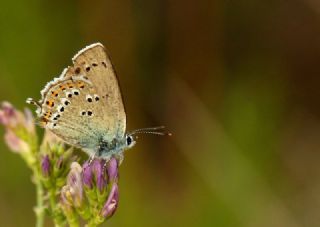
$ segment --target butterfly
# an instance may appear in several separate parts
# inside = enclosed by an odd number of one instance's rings
[[[79,51],[72,59],[74,65],[66,67],[60,76],[54,79],[45,86],[41,93],[42,97],[38,102],[31,98],[27,98],[27,103],[37,105],[36,113],[39,119],[40,126],[51,131],[68,144],[80,148],[88,154],[91,160],[98,158],[108,160],[113,156],[119,159],[121,164],[123,157],[123,152],[137,144],[134,135],[140,133],[146,133],[160,135],[169,135],[170,133],[163,132],[163,126],[157,127],[138,129],[126,134],[126,115],[118,80],[113,66],[104,46],[100,43],[94,43]]]

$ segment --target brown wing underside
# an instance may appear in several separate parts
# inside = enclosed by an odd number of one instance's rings
[[[74,65],[67,68],[60,77],[47,85],[42,92],[42,98],[39,103],[41,107],[39,114],[40,119],[42,119],[42,124],[67,142],[74,145],[79,145],[79,141],[81,142],[80,146],[88,147],[95,143],[99,136],[103,135],[106,139],[111,140],[116,137],[120,137],[125,134],[126,126],[126,117],[123,103],[118,81],[110,60],[106,53],[102,44],[97,43],[87,47],[74,56],[73,61]],[[71,93],[73,97],[69,97]]]

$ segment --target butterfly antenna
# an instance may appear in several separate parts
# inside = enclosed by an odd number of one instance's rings
[[[131,132],[130,134],[144,131],[157,131],[165,128],[165,126],[156,126],[158,127],[153,127],[145,128],[137,129]]]
[[[40,108],[41,108],[41,107],[40,103],[31,98],[28,98],[26,101],[26,103],[34,105]]]
[[[157,126],[159,127],[154,127],[138,129],[133,131],[129,133],[129,135],[142,134],[149,134],[165,136],[165,135],[169,136],[173,135],[169,132],[161,131],[159,130],[162,130],[166,127],[162,126]]]

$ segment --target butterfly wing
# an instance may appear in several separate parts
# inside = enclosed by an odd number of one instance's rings
[[[73,61],[74,65],[65,69],[61,76],[49,83],[42,91],[42,98],[39,102],[35,102],[39,107],[37,111],[42,126],[50,130],[68,143],[88,150],[96,150],[101,140],[110,142],[115,138],[123,138],[126,128],[126,117],[123,103],[118,81],[110,60],[106,53],[102,44],[98,43],[87,47],[74,56]]]

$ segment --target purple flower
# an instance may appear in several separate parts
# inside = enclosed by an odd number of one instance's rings
[[[3,102],[0,108],[0,122],[5,128],[5,141],[11,150],[17,152],[26,152],[30,151],[30,141],[27,139],[31,136],[35,136],[35,130],[34,123],[32,115],[30,111],[26,109],[24,113],[16,110],[11,104],[7,102]]]
[[[86,187],[91,189],[95,186],[99,189],[100,193],[101,192],[106,188],[107,182],[107,176],[104,171],[104,167],[105,161],[103,160],[98,159],[94,159],[90,164],[89,161],[88,161],[83,164],[83,182]],[[94,181],[95,183],[96,185],[94,185]]]
[[[17,125],[18,121],[18,114],[17,112],[11,104],[7,102],[3,102],[1,107],[0,114],[0,123],[4,125],[5,126],[15,127]]]
[[[61,169],[63,165],[64,161],[63,157],[59,157],[59,158],[56,163],[56,165],[55,165],[57,169]]]
[[[66,185],[62,187],[60,197],[60,202],[61,206],[66,213],[71,213],[72,211],[72,196],[70,192],[70,187],[67,185]]]
[[[118,162],[115,157],[111,158],[109,162],[107,164],[107,169],[109,180],[109,182],[117,182],[118,178]]]
[[[69,206],[75,207],[81,216],[85,219],[91,216],[96,217],[95,224],[102,223],[107,218],[111,217],[115,212],[117,208],[119,199],[118,178],[118,161],[113,157],[107,164],[105,160],[95,159],[91,161],[87,161],[81,166],[75,162],[72,163],[70,171],[67,178],[67,183],[61,192],[61,204],[68,213]],[[88,207],[89,204],[93,209]]]
[[[113,157],[110,160],[107,164],[107,171],[109,180],[109,184],[112,184],[111,189],[109,193],[108,198],[101,212],[102,216],[106,218],[111,217],[115,212],[117,208],[119,199],[119,195],[118,184],[117,185],[118,179],[118,163],[117,159]]]
[[[89,161],[86,161],[83,165],[82,169],[83,169],[82,175],[83,177],[83,183],[87,188],[92,189],[93,185],[93,178],[92,169],[91,169]]]
[[[104,169],[103,167],[105,162],[106,161],[102,160],[95,159],[92,163],[92,171],[95,177],[96,183],[98,188],[100,192],[102,192],[106,186],[107,182],[106,178],[106,174],[104,173]]]
[[[31,112],[27,109],[26,108],[24,113],[21,112],[16,110],[11,104],[7,102],[3,102],[1,107],[0,110],[0,123],[6,127],[6,129],[14,129],[17,127],[21,126],[25,128],[30,133],[35,133],[35,130],[33,118]]]
[[[51,171],[51,165],[49,157],[49,155],[45,155],[42,159],[41,165],[42,173],[45,177],[48,177],[50,175]]]
[[[116,210],[118,205],[119,197],[118,187],[117,183],[114,183],[111,189],[107,200],[101,212],[102,216],[106,218],[110,217],[114,214]]]
[[[69,186],[69,191],[72,197],[75,207],[81,207],[83,201],[83,197],[82,176],[82,167],[77,162],[73,162],[71,165],[71,169],[67,177],[67,186]]]
[[[11,130],[7,130],[4,137],[5,137],[5,141],[7,145],[12,151],[17,152],[27,152],[30,150],[30,146],[25,141],[21,139]]]

